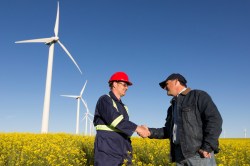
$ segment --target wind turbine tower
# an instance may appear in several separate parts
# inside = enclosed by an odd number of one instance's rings
[[[85,119],[85,135],[89,135],[93,134],[92,133],[93,121],[90,117],[94,118],[94,117],[90,112],[87,105],[86,101],[85,101],[82,99],[81,99],[84,105],[85,105],[86,111],[85,115],[83,119],[84,121]],[[88,133],[88,129],[87,131],[88,125],[88,121],[90,126],[89,133],[89,134]]]
[[[61,95],[61,96],[73,98],[77,99],[77,111],[76,126],[76,134],[79,134],[79,121],[80,107],[80,100],[84,100],[82,99],[82,95],[86,86],[87,82],[88,81],[86,81],[79,95]]]
[[[55,36],[49,38],[45,38],[26,40],[14,42],[17,43],[44,43],[49,46],[49,52],[48,61],[47,72],[46,83],[44,101],[43,113],[42,122],[41,133],[47,133],[48,131],[49,114],[50,108],[50,96],[51,92],[52,72],[53,61],[54,51],[54,45],[55,43],[59,43],[59,44],[73,62],[80,72],[81,73],[82,73],[79,67],[75,61],[74,59],[66,48],[59,40],[58,34],[59,30],[59,3],[58,1],[57,9],[57,13],[55,25],[54,30],[54,34]]]
[[[247,138],[247,129],[245,127],[244,132],[244,138]]]

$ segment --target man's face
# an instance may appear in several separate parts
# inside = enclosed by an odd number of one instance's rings
[[[167,95],[170,96],[177,96],[178,93],[176,88],[178,81],[177,79],[173,80],[168,80],[166,83],[166,85],[164,89],[167,91]]]
[[[125,96],[126,92],[128,89],[128,84],[124,82],[115,82],[116,86],[115,84],[117,92],[121,97]]]

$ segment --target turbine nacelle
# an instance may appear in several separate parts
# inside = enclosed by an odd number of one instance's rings
[[[46,45],[50,45],[54,43],[57,43],[59,41],[59,37],[51,37],[50,39],[52,40],[45,42]]]

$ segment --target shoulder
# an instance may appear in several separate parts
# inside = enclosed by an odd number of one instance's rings
[[[108,96],[108,94],[106,94],[102,95],[98,100],[98,103],[111,103],[112,101],[111,97]]]
[[[109,98],[108,94],[103,94],[105,95],[100,96],[98,100],[99,101],[105,101],[110,100],[110,96]]]
[[[96,104],[96,108],[100,109],[104,109],[103,108],[108,106],[111,105],[112,105],[112,101],[110,97],[106,94],[105,94],[101,96],[100,96]]]
[[[100,96],[99,100],[101,100],[109,98],[108,94],[103,94],[105,95]]]
[[[209,96],[209,95],[206,91],[197,89],[193,89],[195,90],[191,90],[190,93],[191,94],[199,96]]]
[[[210,95],[205,91],[203,90],[195,89],[191,91],[193,95],[191,95],[195,98],[197,99],[195,100],[202,101],[212,101],[212,99]]]

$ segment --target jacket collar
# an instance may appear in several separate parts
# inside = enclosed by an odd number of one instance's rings
[[[112,99],[116,101],[118,101],[117,97],[116,97],[112,91],[110,91],[109,94]]]
[[[191,90],[191,88],[188,88],[180,94],[184,95],[187,95]]]
[[[186,96],[191,90],[191,88],[187,88],[187,89],[180,93],[179,95],[181,95]],[[170,102],[171,104],[175,101],[177,101],[177,97],[173,97]]]
[[[111,98],[115,101],[123,104],[121,98],[119,101],[118,99],[112,91],[110,91],[109,94]]]

